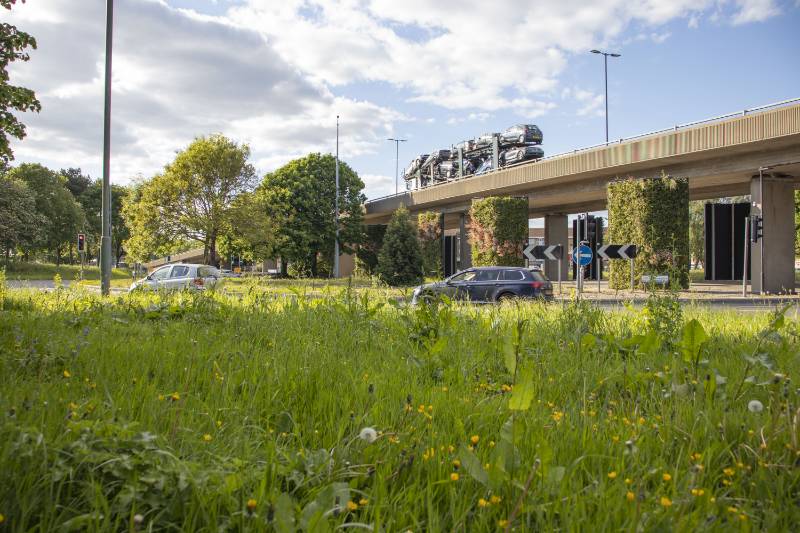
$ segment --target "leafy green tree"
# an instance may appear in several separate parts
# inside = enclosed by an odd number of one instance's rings
[[[329,154],[313,153],[303,158],[295,160],[265,176],[256,193],[275,229],[274,250],[284,261],[304,262],[312,275],[316,277],[318,256],[322,255],[328,264],[332,260],[335,240],[334,208],[335,200],[335,157]],[[365,184],[347,164],[340,161],[339,184],[339,224],[341,251],[345,253],[353,253],[355,245],[363,241],[363,220],[362,207],[365,197],[362,193]]]
[[[88,188],[92,182],[91,177],[87,175],[83,175],[80,168],[70,168],[66,169],[61,169],[60,173],[66,180],[65,185],[68,190],[72,193],[76,200],[80,201],[80,198]]]
[[[376,274],[378,262],[378,256],[383,243],[383,240],[386,232],[387,226],[382,224],[367,225],[363,242],[359,245],[356,251],[356,267],[359,271],[371,276]]]
[[[134,257],[145,258],[154,253],[170,251],[193,242],[202,244],[205,250],[205,261],[210,264],[217,264],[217,239],[229,230],[233,204],[236,196],[252,187],[256,172],[247,161],[250,151],[248,145],[240,145],[221,135],[196,138],[186,149],[178,153],[174,161],[165,168],[164,172],[137,187],[123,208],[123,215],[131,231],[127,244]]]
[[[697,269],[700,263],[705,264],[705,256],[704,213],[704,209],[705,201],[690,201],[689,224],[690,255],[694,264],[694,268]]]
[[[24,248],[27,252],[34,252],[38,250],[45,250],[50,252],[55,262],[60,265],[63,252],[75,238],[85,221],[83,210],[65,186],[65,178],[59,174],[39,164],[23,164],[8,171],[7,176],[26,183],[35,196],[36,212],[44,217],[32,243]]]
[[[275,250],[276,230],[273,220],[269,215],[264,196],[251,192],[245,192],[236,197],[232,205],[230,221],[230,230],[224,239],[224,252],[225,256],[238,255],[250,260],[258,259],[262,260],[275,258],[276,254]]]
[[[21,140],[26,136],[25,125],[11,112],[40,111],[41,105],[32,90],[22,87],[11,85],[7,67],[12,61],[29,61],[28,48],[36,49],[36,38],[3,21],[0,25],[0,167],[5,166],[13,156],[8,137],[10,135]],[[0,6],[8,10],[15,4],[17,0],[0,0]]]
[[[102,180],[98,179],[90,182],[77,199],[82,206],[86,217],[86,229],[89,241],[90,255],[99,256],[100,241],[102,234],[102,220],[101,216],[102,206]],[[124,252],[124,242],[130,238],[130,232],[122,213],[123,205],[131,190],[127,187],[116,184],[111,184],[111,223],[112,251],[114,252],[115,264],[118,264]],[[66,186],[69,187],[69,180]]]
[[[442,235],[439,212],[427,211],[418,215],[417,226],[423,261],[423,267],[425,275],[432,275],[438,277],[442,277],[443,272],[442,267]]]
[[[423,279],[422,264],[422,256],[415,229],[411,222],[409,212],[405,207],[401,206],[393,214],[384,236],[383,243],[378,259],[377,271],[380,278],[391,286],[419,284]]]
[[[36,212],[36,199],[34,194],[24,182],[0,176],[0,245],[5,256],[5,261],[8,265],[11,250],[33,245],[38,228],[42,223],[42,217]]]

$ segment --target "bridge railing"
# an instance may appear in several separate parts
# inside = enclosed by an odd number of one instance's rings
[[[629,137],[563,152],[532,161],[523,161],[488,171],[478,176],[485,176],[499,171],[524,165],[533,165],[558,158],[599,148],[662,134],[681,130],[703,124],[711,123],[742,116],[792,104],[800,103],[800,97],[786,100],[705,119],[677,125],[672,127],[640,134]],[[402,196],[414,190],[428,189],[441,186],[464,179],[476,177],[475,173],[453,178],[443,182],[433,183],[421,188],[408,190],[367,200],[366,204],[394,197]]]

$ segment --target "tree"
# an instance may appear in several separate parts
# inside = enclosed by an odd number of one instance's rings
[[[60,174],[66,178],[65,187],[72,193],[76,200],[80,200],[81,195],[84,193],[92,182],[91,177],[87,175],[83,175],[80,168],[71,168],[67,169],[61,169]]]
[[[77,199],[82,205],[86,218],[85,228],[90,237],[89,242],[90,248],[99,257],[100,240],[102,236],[102,180],[98,179],[90,182]],[[111,184],[111,226],[112,249],[114,253],[115,263],[117,266],[124,252],[124,243],[131,235],[122,213],[123,205],[131,190],[127,187],[116,184]],[[66,186],[69,187],[69,180]]]
[[[322,255],[328,262],[332,261],[335,238],[334,212],[335,196],[335,157],[329,154],[314,153],[291,162],[266,176],[256,192],[275,228],[274,251],[285,261],[306,262],[311,275],[317,276],[317,256]],[[363,240],[363,223],[362,204],[366,198],[362,193],[365,184],[346,163],[340,162],[339,183],[339,239],[342,253],[353,253],[354,246]]]
[[[26,246],[31,246],[34,242],[38,227],[42,222],[42,217],[37,213],[35,195],[24,182],[0,176],[0,245],[5,256],[5,261],[8,265],[11,250]]]
[[[380,278],[391,286],[419,284],[423,280],[422,263],[422,256],[415,229],[411,223],[409,213],[405,207],[401,206],[393,214],[384,236],[383,245],[379,254],[377,271]]]
[[[13,157],[8,138],[8,134],[20,140],[26,136],[25,125],[11,112],[40,111],[41,105],[32,90],[22,87],[11,85],[8,70],[9,63],[16,61],[29,61],[29,55],[25,49],[29,48],[36,49],[36,40],[30,35],[19,30],[13,25],[3,22],[0,26],[0,167],[5,166]],[[0,5],[8,11],[17,0],[0,0]]]
[[[439,214],[432,211],[426,211],[418,215],[417,226],[423,261],[424,274],[442,277],[442,234]]]
[[[270,216],[263,196],[252,192],[243,192],[234,200],[231,211],[230,233],[225,237],[225,253],[229,256],[233,254],[242,256],[248,259],[271,259],[275,257],[276,228]]]
[[[126,202],[123,212],[131,233],[127,242],[135,256],[142,257],[161,250],[172,250],[193,241],[202,244],[205,250],[205,261],[209,264],[217,264],[217,240],[224,232],[228,231],[233,203],[237,195],[252,187],[255,176],[253,166],[247,163],[250,152],[248,145],[239,145],[221,135],[196,138],[187,148],[178,154],[173,162],[165,167],[164,172],[143,183],[134,191],[130,201]]]
[[[37,213],[42,214],[42,224],[38,227],[35,237],[29,246],[23,247],[27,251],[46,250],[51,253],[56,263],[60,264],[62,252],[67,245],[72,242],[79,230],[84,226],[85,218],[82,209],[65,186],[65,178],[57,173],[39,164],[23,164],[8,171],[7,176],[26,183],[34,195]]]
[[[367,225],[365,231],[365,237],[362,243],[358,247],[356,251],[356,269],[370,276],[377,274],[378,258],[386,231],[387,226],[382,224]]]
[[[705,256],[704,213],[704,209],[705,202],[701,201],[690,201],[689,224],[690,254],[696,270],[701,262],[705,265]]]

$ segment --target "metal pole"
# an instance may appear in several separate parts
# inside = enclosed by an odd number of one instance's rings
[[[749,221],[749,217],[745,217],[744,246],[744,255],[743,275],[742,286],[742,296],[746,298],[747,294],[748,255]]]
[[[583,273],[583,269],[581,265],[581,241],[579,240],[576,247],[576,271],[578,275],[576,281],[578,299],[580,299],[580,296],[582,288]]]
[[[558,281],[559,295],[563,294],[562,293],[562,260],[560,257],[558,260]]]
[[[334,213],[335,235],[334,250],[333,273],[334,278],[339,278],[339,226],[338,221],[339,209],[338,205],[339,185],[339,114],[336,117],[336,147],[335,170],[335,198]]]
[[[759,168],[759,214],[762,228],[765,226],[764,217],[765,212],[763,206],[764,206],[763,189],[763,168]],[[762,229],[762,234],[759,239],[760,247],[760,294],[765,294],[764,285],[764,233]]]
[[[597,288],[599,294],[601,291],[601,277],[600,273],[601,265],[601,260],[598,254],[596,261],[596,266]],[[596,249],[595,252],[596,254]]]
[[[631,292],[635,292],[635,276],[634,263],[634,259],[632,258],[628,261],[630,261],[630,274],[631,282],[630,284],[631,288]]]
[[[605,122],[606,144],[608,144],[609,140],[608,113],[608,94],[607,71],[607,64],[608,54],[604,54],[604,69],[605,91]]]
[[[111,268],[111,198],[110,175],[110,140],[111,118],[112,47],[113,17],[113,0],[106,0],[106,27],[105,74],[104,115],[103,158],[103,168],[101,210],[101,224],[102,228],[101,243],[101,294],[107,296],[110,292]]]
[[[395,140],[396,148],[396,193],[394,194],[398,194],[399,190],[399,184],[398,186],[399,180],[399,141]]]

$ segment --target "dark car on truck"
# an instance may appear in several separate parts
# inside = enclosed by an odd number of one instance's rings
[[[452,299],[476,302],[497,302],[521,298],[548,300],[553,299],[553,289],[552,284],[541,272],[522,267],[473,267],[457,273],[442,281],[419,286],[414,289],[412,297],[412,304],[416,304],[425,299],[441,295],[445,295]]]
[[[508,128],[499,134],[501,146],[511,144],[515,145],[532,144],[541,144],[543,139],[543,134],[538,126],[530,124],[518,124]]]

